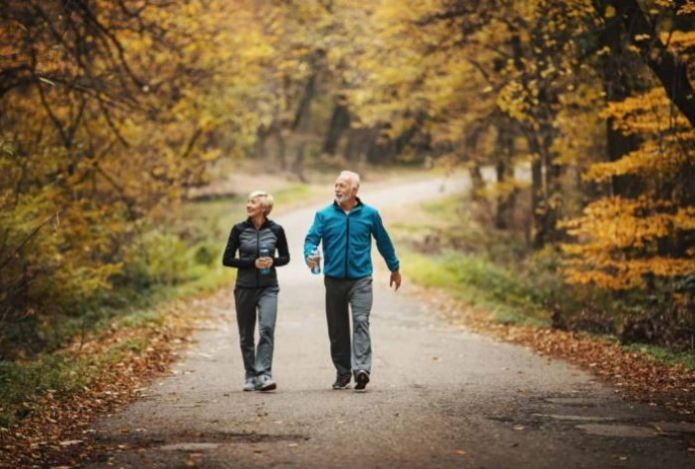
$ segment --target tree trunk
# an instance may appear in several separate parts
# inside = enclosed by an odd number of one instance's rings
[[[545,242],[545,234],[543,230],[544,225],[543,216],[545,209],[543,202],[543,172],[542,161],[540,155],[535,155],[531,167],[532,180],[531,197],[531,205],[533,224],[533,229],[532,244],[534,248],[538,249],[542,248]]]
[[[306,146],[306,142],[301,142],[298,147],[296,159],[295,159],[293,171],[300,181],[305,183],[308,182],[305,176],[303,171],[304,167],[303,166]]]
[[[484,188],[485,184],[482,174],[481,168],[479,164],[475,163],[473,167],[470,171],[471,179],[471,199],[476,202],[480,202],[484,199],[479,195]]]
[[[310,113],[310,105],[315,93],[317,73],[314,69],[309,77],[308,77],[303,94],[296,112],[291,128],[292,131],[301,130],[306,126]]]
[[[545,124],[541,124],[543,143],[543,158],[544,196],[545,216],[543,222],[544,244],[549,243],[556,242],[558,233],[557,228],[558,216],[561,200],[561,190],[560,183],[563,167],[555,163],[556,156],[551,150],[555,134],[555,130],[549,123],[552,119],[547,119]]]
[[[339,96],[336,100],[328,130],[322,149],[322,152],[333,156],[336,152],[340,138],[345,130],[350,128],[350,117],[348,109],[342,102],[343,98]]]
[[[279,163],[282,170],[285,171],[287,170],[286,145],[285,139],[282,134],[282,130],[279,125],[275,125],[273,129],[277,146],[277,151]]]
[[[365,149],[366,160],[370,163],[375,164],[382,164],[386,162],[392,161],[395,154],[395,144],[394,140],[382,136],[383,125],[379,125],[371,129],[369,142]]]
[[[531,195],[531,205],[533,224],[532,246],[536,249],[540,249],[548,242],[552,240],[555,227],[556,218],[551,211],[550,200],[551,178],[554,174],[549,165],[550,159],[549,154],[549,148],[544,146],[549,142],[545,141],[543,145],[538,141],[537,136],[527,130],[526,135],[529,148],[534,156],[531,167],[532,180]]]
[[[687,74],[687,60],[682,60],[672,49],[667,49],[658,37],[658,33],[643,12],[637,0],[626,0],[614,1],[604,0],[600,1],[596,0],[594,6],[602,16],[606,6],[610,5],[614,7],[630,37],[632,44],[639,49],[642,59],[655,74],[661,83],[668,97],[688,120],[691,126],[695,129],[695,92]],[[650,40],[643,40],[646,36]]]
[[[361,149],[361,143],[364,138],[365,129],[352,129],[348,131],[347,142],[345,146],[344,153],[345,159],[348,161],[356,161],[359,157]]]
[[[532,175],[531,202],[532,218],[534,222],[532,247],[539,249],[555,237],[557,217],[556,206],[554,198],[559,167],[553,164],[553,158],[550,150],[554,137],[554,130],[552,126],[554,111],[552,105],[557,102],[557,97],[549,90],[541,88],[539,98],[542,107],[533,116],[535,120],[540,126],[540,131],[529,128],[523,128],[528,143],[529,149],[534,158],[532,165]],[[513,61],[518,71],[524,72],[523,60],[524,56],[522,41],[519,32],[511,28],[512,34],[510,42],[513,53]]]
[[[498,157],[495,169],[496,169],[497,183],[499,184],[503,183],[510,178],[513,179],[513,172],[512,157],[514,153],[514,140],[510,130],[501,125],[498,129],[497,140],[497,151]],[[509,220],[514,209],[516,196],[516,188],[512,192],[498,197],[495,215],[495,228],[503,230],[510,228]]]
[[[258,129],[255,143],[254,144],[254,158],[264,158],[267,153],[266,142],[269,135],[269,131],[263,126]]]
[[[622,28],[619,17],[605,18],[605,29],[601,35],[601,44],[612,52],[604,55],[602,63],[604,76],[603,81],[607,102],[620,102],[626,99],[630,94],[624,63],[621,63],[622,54],[617,53],[623,48]],[[614,128],[615,118],[609,117],[606,122],[607,142],[607,148],[609,161],[616,161],[637,148],[634,137],[624,135],[621,131]],[[637,195],[633,189],[636,185],[635,178],[630,176],[616,176],[611,179],[611,195],[628,197]],[[618,0],[603,0],[605,6],[609,5],[617,9]]]

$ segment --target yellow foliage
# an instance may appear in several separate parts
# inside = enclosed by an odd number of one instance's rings
[[[575,241],[562,246],[566,254],[565,273],[570,283],[593,283],[603,288],[618,290],[648,287],[647,279],[674,279],[695,275],[695,251],[683,248],[683,244],[695,237],[695,209],[693,205],[691,184],[687,175],[692,173],[695,166],[695,132],[687,120],[670,101],[661,85],[655,86],[647,91],[618,102],[609,102],[599,117],[610,119],[615,129],[639,143],[634,149],[615,161],[594,162],[583,175],[584,179],[596,183],[613,184],[616,179],[630,177],[619,184],[629,184],[634,195],[630,198],[615,196],[600,197],[585,208],[582,215],[565,222],[563,226]],[[669,47],[681,52],[680,59],[692,62],[693,58],[681,53],[695,42],[693,32],[674,31],[670,38]],[[673,8],[672,1],[663,1],[659,6]],[[663,42],[669,40],[667,35],[662,35]]]
[[[681,277],[695,274],[695,252],[687,250],[679,257],[668,257],[659,253],[658,245],[682,234],[695,232],[695,207],[678,206],[674,202],[655,200],[652,196],[644,195],[636,199],[627,199],[619,197],[604,197],[587,206],[582,216],[564,222],[563,227],[579,242],[572,244],[563,244],[562,249],[567,255],[564,270],[568,283],[594,283],[600,287],[610,289],[646,288],[645,278],[650,275],[664,278]]]
[[[124,247],[172,212],[188,187],[206,180],[206,165],[224,156],[241,153],[253,145],[258,127],[269,118],[256,108],[266,106],[270,115],[284,105],[277,91],[286,77],[303,77],[302,62],[307,48],[293,50],[294,43],[287,42],[286,21],[277,15],[290,10],[275,8],[275,16],[266,14],[269,8],[249,0],[219,1],[155,2],[140,10],[141,2],[125,1],[122,5],[105,0],[85,1],[106,33],[96,39],[87,36],[85,50],[103,51],[86,60],[74,58],[75,44],[89,29],[70,30],[58,17],[59,2],[38,2],[50,13],[45,20],[37,19],[31,30],[11,21],[0,20],[3,30],[2,67],[32,67],[39,80],[29,80],[0,97],[0,236],[5,240],[0,252],[0,284],[4,290],[30,280],[29,297],[60,309],[89,300],[108,288],[126,263]],[[211,145],[215,134],[229,141],[225,146]],[[60,42],[49,28],[62,28]],[[126,14],[124,8],[132,8],[139,16]],[[21,1],[12,3],[12,8],[23,9]],[[307,12],[308,18],[323,16]]]
[[[678,143],[674,141],[666,142],[647,141],[637,150],[629,153],[617,161],[593,164],[586,172],[585,178],[599,182],[605,182],[616,176],[635,175],[645,178],[654,177],[663,180],[677,175],[685,164],[695,164],[695,155],[689,152],[684,154]]]

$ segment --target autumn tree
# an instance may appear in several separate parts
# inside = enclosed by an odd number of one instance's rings
[[[593,283],[612,290],[659,289],[683,301],[692,302],[693,288],[691,280],[695,271],[695,252],[692,248],[695,234],[695,194],[692,187],[695,137],[691,115],[693,110],[691,77],[695,66],[691,53],[693,45],[692,20],[693,6],[691,2],[655,2],[661,21],[649,17],[636,2],[605,2],[596,6],[606,19],[606,28],[614,27],[610,22],[620,20],[625,28],[625,52],[643,61],[652,75],[645,74],[646,89],[609,103],[603,114],[612,124],[613,132],[638,143],[617,158],[590,166],[586,178],[601,184],[627,178],[635,181],[630,191],[614,191],[588,204],[582,216],[569,221],[566,225],[579,242],[563,246],[570,257],[567,263],[568,280],[575,283]]]
[[[205,182],[207,163],[225,155],[242,155],[252,148],[261,117],[253,105],[260,99],[268,55],[258,38],[258,25],[254,20],[254,2],[203,0],[179,4],[151,0],[5,1],[0,2],[0,26],[6,39],[0,47],[0,211],[0,349],[7,350],[13,334],[22,333],[26,343],[38,326],[65,315],[78,316],[109,297],[108,290],[143,277],[148,282],[176,282],[177,269],[161,267],[157,273],[147,254],[147,234],[161,224],[186,193],[187,188]]]

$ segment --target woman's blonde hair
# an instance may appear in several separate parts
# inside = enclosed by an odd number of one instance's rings
[[[271,213],[274,203],[274,199],[272,195],[268,192],[259,190],[254,192],[250,193],[247,200],[258,198],[264,214],[266,217]]]

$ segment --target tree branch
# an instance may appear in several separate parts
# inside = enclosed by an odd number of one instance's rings
[[[695,92],[687,74],[687,65],[675,52],[668,50],[657,36],[658,33],[645,16],[636,0],[622,0],[614,3],[632,42],[640,51],[640,55],[644,61],[656,75],[665,90],[668,97],[690,122],[691,127],[695,128]],[[655,38],[653,41],[637,40],[641,37]]]

